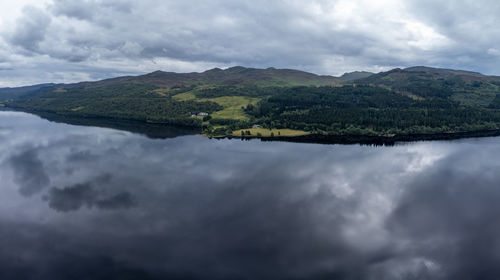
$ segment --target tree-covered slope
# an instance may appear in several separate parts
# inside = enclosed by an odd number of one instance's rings
[[[368,77],[341,82],[340,78],[321,76],[296,70],[260,69],[235,67],[224,70],[214,69],[199,73],[187,73],[183,74],[157,71],[146,75],[72,84],[61,84],[42,87],[21,98],[7,102],[7,106],[29,111],[44,111],[66,116],[129,119],[150,122],[200,127],[209,135],[233,135],[235,131],[246,137],[253,131],[265,131],[269,135],[274,134],[271,130],[287,131],[294,135],[312,134],[333,135],[361,135],[382,136],[469,132],[500,129],[500,78],[466,71],[420,67],[393,70],[371,75],[357,72],[349,77],[366,76]],[[262,129],[250,128],[257,125]]]
[[[31,94],[44,87],[50,87],[54,85],[54,84],[49,83],[47,84],[41,84],[29,86],[17,87],[0,88],[0,101],[5,101],[11,99],[15,99],[25,97],[30,94]]]
[[[467,71],[434,68],[419,66],[402,69],[397,68],[387,72],[382,72],[360,80],[356,80],[355,83],[360,84],[365,84],[382,86],[393,90],[399,93],[415,98],[431,98],[435,97],[442,98],[449,98],[459,102],[464,105],[487,107],[493,100],[500,91],[500,77],[483,75],[479,73]]]

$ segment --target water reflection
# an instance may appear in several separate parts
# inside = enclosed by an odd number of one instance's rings
[[[496,222],[500,213],[499,163],[495,157],[500,154],[500,138],[471,139],[459,141],[414,143],[391,147],[323,145],[231,140],[214,141],[193,135],[158,141],[127,132],[102,128],[73,126],[48,122],[32,115],[14,112],[0,112],[0,245],[0,279],[460,279],[495,278],[497,271],[500,226]]]
[[[85,118],[68,116],[64,116],[46,112],[36,112],[37,115],[45,119],[53,122],[76,125],[102,127],[116,129],[141,134],[153,139],[159,139],[174,138],[179,136],[200,134],[201,130],[200,128],[166,125],[151,123],[147,123],[142,121],[122,120],[107,118]]]

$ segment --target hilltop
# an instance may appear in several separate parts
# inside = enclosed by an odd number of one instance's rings
[[[369,77],[375,74],[375,73],[363,71],[356,71],[352,72],[344,73],[340,78],[344,81],[352,81],[361,79]]]
[[[63,88],[74,87],[98,87],[109,86],[126,83],[141,83],[163,88],[169,88],[187,86],[205,86],[209,85],[216,86],[259,86],[263,87],[278,86],[310,86],[331,85],[341,83],[342,79],[333,76],[319,75],[302,71],[290,69],[277,69],[273,68],[261,69],[236,66],[224,70],[219,68],[216,68],[202,72],[181,73],[158,71],[143,75],[137,76],[128,76],[115,78],[94,82],[86,82],[69,85],[59,85]]]

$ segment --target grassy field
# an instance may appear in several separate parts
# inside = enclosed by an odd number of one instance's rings
[[[72,108],[71,111],[77,112],[75,111],[79,111],[85,108],[84,106],[78,106],[80,107]]]
[[[168,95],[169,89],[165,89],[164,88],[160,89],[156,89],[152,91],[154,93],[158,95],[163,97],[167,97]]]
[[[244,120],[248,120],[248,116],[245,113],[240,107],[245,107],[249,105],[249,104],[256,105],[259,100],[258,98],[254,98],[241,96],[224,96],[216,98],[197,99],[203,101],[210,101],[215,102],[224,107],[224,109],[220,111],[215,112],[211,114],[211,117],[215,119],[227,119]]]
[[[245,137],[257,137],[259,133],[263,137],[270,137],[273,132],[275,137],[282,136],[289,136],[287,137],[305,135],[309,134],[308,132],[304,131],[288,129],[276,129],[254,128],[248,128],[250,129],[245,129],[233,131],[233,136],[238,136],[238,137],[242,136],[241,134],[242,130],[243,132],[250,131],[251,135],[245,135]]]
[[[248,120],[248,117],[241,108],[250,105],[248,104],[256,105],[260,99],[256,98],[241,96],[225,96],[214,98],[198,98],[191,92],[187,92],[179,94],[173,96],[174,100],[181,101],[196,100],[194,101],[202,102],[209,101],[217,103],[223,107],[223,110],[212,113],[211,117],[215,119],[227,119],[244,120]]]
[[[196,97],[193,93],[189,92],[184,92],[186,93],[181,93],[173,96],[172,98],[177,101],[187,101],[196,99]]]

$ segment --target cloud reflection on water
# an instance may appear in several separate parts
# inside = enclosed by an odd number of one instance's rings
[[[4,249],[0,253],[0,279],[341,279],[466,279],[487,278],[498,275],[496,265],[500,259],[496,249],[500,242],[500,227],[495,224],[499,214],[500,176],[496,172],[500,166],[494,155],[500,154],[500,138],[471,139],[451,142],[421,142],[389,147],[322,145],[230,140],[219,141],[190,136],[164,140],[153,140],[137,135],[113,130],[51,123],[26,114],[0,112],[0,126],[9,131],[5,145],[0,146],[0,175],[3,193],[0,199],[0,243]]]

